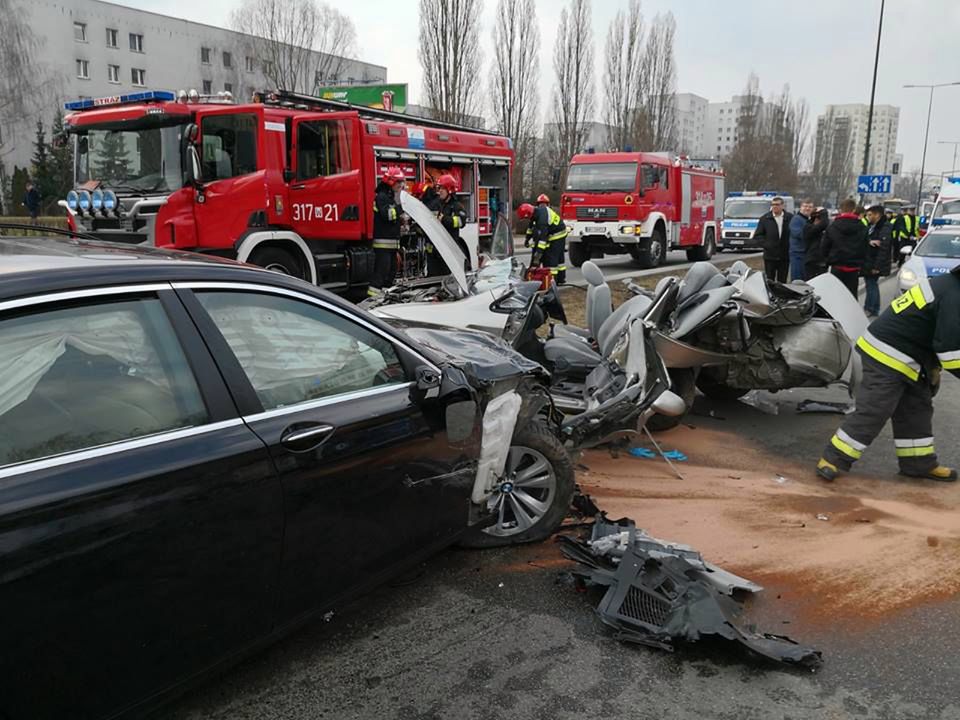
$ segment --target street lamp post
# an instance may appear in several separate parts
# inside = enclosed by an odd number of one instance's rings
[[[960,85],[960,81],[955,82],[932,84],[909,84],[902,86],[905,88],[924,88],[930,90],[929,100],[921,168],[920,180],[918,189],[917,206],[919,207],[921,202],[925,168],[925,164],[932,108],[933,95],[935,88]]]
[[[954,149],[953,161],[951,165],[951,171],[955,171],[957,168],[958,148],[960,148],[960,141],[938,141],[938,144],[953,145]]]

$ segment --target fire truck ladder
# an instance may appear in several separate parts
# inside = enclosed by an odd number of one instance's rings
[[[445,122],[432,119],[358,105],[286,91],[255,92],[255,101],[267,104],[294,109],[328,111],[356,111],[361,118],[371,120],[382,120],[400,123],[420,125],[435,128],[474,133],[500,137],[498,133],[488,130]]]

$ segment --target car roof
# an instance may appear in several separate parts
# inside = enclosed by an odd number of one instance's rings
[[[73,238],[0,236],[0,301],[26,296],[94,287],[163,282],[198,280],[266,283],[332,296],[304,282],[251,266],[212,256],[140,246]]]

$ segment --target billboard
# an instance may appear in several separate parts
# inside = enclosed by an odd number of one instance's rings
[[[405,112],[407,101],[407,84],[380,84],[378,85],[362,85],[319,88],[315,94],[322,98],[380,109],[398,112]]]

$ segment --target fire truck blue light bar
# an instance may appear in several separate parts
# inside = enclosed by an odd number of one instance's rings
[[[121,95],[87,99],[64,103],[65,110],[84,110],[99,107],[155,101],[174,101],[176,97],[175,93],[167,91],[146,91]]]

